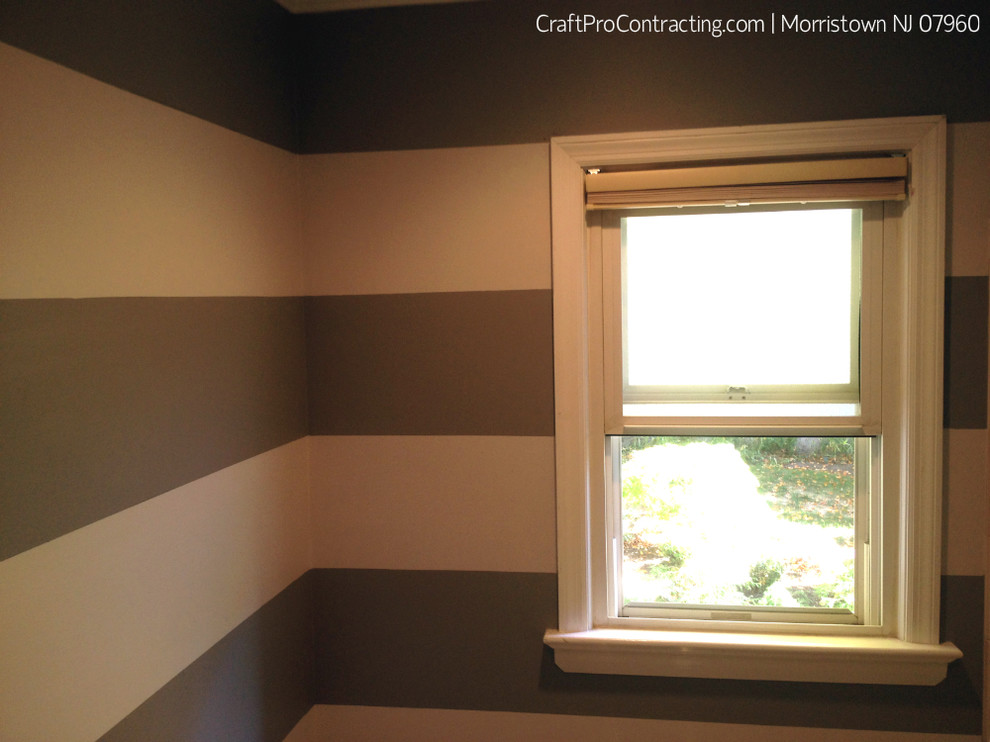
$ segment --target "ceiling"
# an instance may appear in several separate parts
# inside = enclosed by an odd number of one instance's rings
[[[461,2],[465,0],[277,0],[282,6],[294,13],[305,13],[335,11],[364,8],[442,3]]]

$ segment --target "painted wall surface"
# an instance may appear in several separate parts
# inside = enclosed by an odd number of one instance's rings
[[[571,742],[617,742],[630,739],[670,740],[680,742],[791,742],[798,740],[805,742],[978,742],[980,735],[965,735],[773,726],[667,721],[618,717],[405,708],[379,708],[338,705],[316,705],[285,742],[325,742],[343,738],[352,742],[377,742],[384,739],[406,742],[432,742],[438,739],[456,739],[460,742],[499,742],[503,740],[567,740]]]
[[[313,295],[362,295],[486,291],[548,290],[550,286],[550,255],[546,248],[550,238],[547,144],[535,144],[312,155],[300,158],[305,195],[302,236],[306,245],[308,292]]]
[[[84,3],[66,3],[59,0],[16,1],[0,5],[0,40],[130,92],[283,149],[294,150],[297,135],[292,20],[286,9],[269,0],[212,0],[207,4],[192,0],[168,0],[135,4],[124,0],[88,0]]]
[[[990,116],[986,35],[829,35],[752,36],[539,34],[531,3],[489,2],[290,17],[268,1],[210,4],[172,0],[140,5],[103,0],[74,11],[59,3],[7,2],[0,9],[0,434],[0,738],[15,740],[281,740],[302,717],[290,740],[484,738],[493,728],[521,738],[608,738],[635,732],[678,735],[679,739],[972,740],[980,735],[987,488],[987,346],[990,231]],[[559,134],[935,113],[949,116],[949,169],[943,634],[966,652],[942,685],[929,689],[572,676],[558,671],[540,638],[556,617],[548,137]],[[692,12],[710,17],[737,15],[727,2],[702,2]],[[863,3],[826,10],[889,17],[891,10]],[[549,15],[605,8],[547,3]],[[632,0],[629,13],[675,12]],[[746,16],[770,17],[758,4]]]
[[[192,697],[188,681],[179,690],[197,733],[165,734],[168,739],[222,739],[207,732],[231,718],[239,739],[280,739],[309,708],[309,682],[296,669],[309,658],[307,618],[290,588],[310,567],[305,319],[297,160],[287,152],[101,82],[6,44],[0,44],[0,360],[0,739],[92,742],[153,697],[161,699],[176,676],[200,680]],[[174,702],[146,728],[174,729],[161,719],[183,720]],[[238,646],[235,662],[224,655],[222,642]],[[110,738],[153,739],[145,732]]]
[[[893,4],[885,0],[812,0],[799,6],[766,0],[694,0],[688,9],[672,1],[626,0],[619,5],[601,0],[496,0],[304,17],[299,21],[300,151],[310,153],[431,148],[545,142],[550,136],[913,115],[945,114],[951,122],[990,121],[985,6],[980,0],[953,2],[951,13],[982,16],[982,29],[976,33],[922,33],[920,15],[944,12],[921,0]],[[696,19],[695,30],[627,33],[602,31],[622,13],[633,21]],[[796,32],[783,29],[795,20],[884,22],[885,32]],[[606,25],[591,24],[586,31],[540,32],[551,21],[589,14]],[[715,34],[704,21],[745,21],[749,32]],[[911,32],[894,31],[893,15],[913,21]]]

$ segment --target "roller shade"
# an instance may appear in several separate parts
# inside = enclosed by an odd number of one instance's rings
[[[882,156],[865,158],[764,163],[614,172],[589,172],[585,177],[587,207],[593,209],[643,208],[649,207],[763,203],[792,203],[850,201],[903,200],[906,195],[907,158],[902,156]]]

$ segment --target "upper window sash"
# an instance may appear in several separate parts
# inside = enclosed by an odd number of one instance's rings
[[[591,249],[600,249],[602,258],[603,364],[606,433],[684,433],[705,428],[744,434],[761,428],[768,434],[875,434],[879,432],[880,369],[879,326],[880,322],[883,206],[879,202],[820,206],[754,207],[747,212],[786,211],[849,207],[855,215],[856,238],[852,240],[848,284],[848,378],[842,383],[752,384],[747,380],[726,379],[720,384],[645,385],[629,383],[629,315],[625,292],[629,279],[626,262],[624,218],[673,213],[669,210],[611,210],[589,214]],[[657,317],[657,322],[685,322],[698,305]],[[739,321],[733,332],[744,333],[759,325],[759,318],[748,322]],[[710,208],[679,210],[674,214],[714,213]],[[801,309],[787,304],[779,309],[792,315]],[[789,342],[781,342],[779,352],[787,353]]]

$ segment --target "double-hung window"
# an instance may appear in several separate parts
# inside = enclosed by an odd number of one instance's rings
[[[876,625],[879,612],[879,554],[871,545],[881,543],[878,484],[873,482],[880,443],[877,409],[879,333],[873,329],[881,285],[882,202],[806,204],[614,210],[594,213],[592,245],[602,253],[605,389],[607,594],[609,618],[629,617],[723,622],[722,628],[736,628],[732,622]]]
[[[546,637],[562,669],[585,672],[848,682],[936,683],[959,651],[938,641],[943,164],[944,123],[935,118],[557,140],[552,146],[560,618]]]

